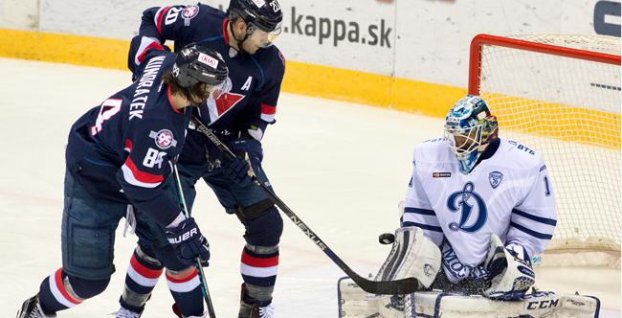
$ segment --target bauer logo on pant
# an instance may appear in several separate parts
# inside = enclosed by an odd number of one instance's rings
[[[165,150],[171,147],[175,147],[177,143],[177,142],[174,138],[173,134],[170,130],[166,129],[164,129],[157,132],[151,131],[149,135],[149,137],[154,139],[157,147],[163,150]]]

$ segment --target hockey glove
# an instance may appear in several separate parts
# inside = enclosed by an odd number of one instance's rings
[[[535,282],[535,274],[531,266],[528,256],[523,247],[517,244],[510,244],[505,248],[498,237],[494,233],[491,237],[491,244],[486,263],[486,267],[490,274],[491,279],[491,286],[483,294],[489,298],[499,300],[514,300],[521,299]]]
[[[251,166],[255,169],[260,169],[261,162],[263,158],[263,152],[261,144],[258,140],[251,138],[241,138],[232,141],[227,144],[230,150],[235,154],[237,158],[227,158],[222,164],[225,174],[228,176],[242,187],[247,186],[252,182],[249,172]],[[249,160],[242,160],[246,158]]]
[[[239,186],[244,187],[250,185],[252,182],[249,172],[250,167],[248,162],[241,158],[238,157],[234,158],[225,160],[222,164],[222,168],[225,175],[227,175],[230,179],[239,184]]]
[[[165,228],[165,234],[168,241],[175,249],[178,257],[182,263],[189,265],[194,265],[194,262],[198,257],[202,266],[208,266],[208,263],[210,256],[209,244],[205,238],[201,233],[194,219],[192,218],[188,218],[177,225],[177,226]]]
[[[243,158],[247,155],[253,164],[259,164],[263,159],[263,152],[261,143],[257,140],[253,138],[240,138],[242,139],[237,139],[230,142],[227,145],[233,153],[235,153],[238,157]]]

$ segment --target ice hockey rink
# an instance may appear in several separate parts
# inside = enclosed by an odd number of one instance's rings
[[[404,196],[411,169],[411,150],[415,144],[442,134],[442,120],[383,109],[283,93],[279,102],[276,125],[269,127],[264,141],[265,155],[264,164],[276,192],[350,267],[361,274],[376,273],[390,248],[377,243],[378,234],[391,231],[398,226],[398,203]],[[61,266],[60,231],[63,198],[64,148],[69,127],[78,116],[130,82],[129,72],[0,58],[3,77],[0,81],[0,122],[2,175],[0,182],[0,317],[13,317],[21,302],[34,294],[43,278]],[[285,231],[282,238],[279,274],[274,298],[277,317],[337,317],[336,279],[345,275],[293,223],[285,219]],[[233,317],[237,315],[240,282],[239,262],[243,241],[243,229],[235,216],[226,215],[209,188],[202,183],[193,213],[210,242],[212,257],[206,275],[218,317]],[[592,268],[538,268],[537,285],[544,290],[550,289],[562,293],[580,293],[600,297],[603,309],[601,317],[620,317],[620,269]],[[123,220],[116,237],[115,265],[117,269],[107,291],[71,310],[59,313],[59,317],[108,317],[119,308],[117,301],[123,287],[124,274],[136,240],[136,236],[123,237]],[[161,279],[143,317],[173,317],[170,307],[172,303],[165,281]]]

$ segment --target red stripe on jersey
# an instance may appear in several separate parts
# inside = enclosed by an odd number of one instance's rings
[[[274,115],[276,112],[276,106],[266,105],[268,104],[261,103],[261,113],[267,115]]]
[[[133,145],[131,140],[130,139],[126,139],[125,142],[124,146],[124,150],[128,152],[131,152]]]
[[[168,281],[175,283],[184,283],[190,281],[198,275],[198,272],[196,268],[192,268],[192,271],[187,274],[186,276],[178,277],[174,277],[170,275],[168,271],[166,273],[166,277]]]
[[[152,269],[148,268],[142,264],[137,260],[135,255],[133,255],[130,262],[131,267],[139,274],[145,278],[154,279],[158,278],[161,274],[163,270],[161,269]]]
[[[65,299],[72,303],[76,305],[81,303],[82,301],[78,299],[75,298],[68,293],[63,282],[62,275],[62,268],[56,271],[55,275],[55,279],[56,285],[58,289]]]
[[[250,255],[245,252],[247,251],[243,251],[241,259],[241,262],[247,265],[255,267],[268,267],[277,266],[279,262],[279,256],[277,255],[271,257],[265,258],[261,258],[253,256]]]
[[[164,178],[160,175],[156,175],[149,173],[141,171],[138,169],[129,156],[128,156],[126,160],[125,164],[130,170],[135,179],[141,182],[148,183],[158,183],[162,182]]]
[[[152,49],[156,49],[162,51],[164,50],[163,46],[159,43],[156,41],[154,41],[147,45],[142,52],[139,52],[137,59],[139,63],[142,63],[143,59],[144,61],[145,56],[148,52],[148,51]]]
[[[165,14],[167,13],[170,8],[170,5],[169,7],[165,7],[160,9],[157,16],[156,17],[156,27],[159,35],[163,34],[162,33],[162,28],[161,30],[162,25],[162,21]]]

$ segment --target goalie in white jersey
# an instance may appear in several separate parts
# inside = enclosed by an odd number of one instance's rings
[[[412,231],[432,241],[441,251],[441,269],[430,288],[464,293],[484,295],[490,298],[508,300],[521,298],[535,282],[535,276],[531,266],[531,257],[542,252],[552,237],[556,224],[555,200],[546,165],[536,152],[526,146],[514,141],[499,138],[497,119],[490,111],[485,101],[478,96],[468,95],[451,108],[446,118],[445,137],[426,141],[415,148],[413,158],[413,172],[410,180],[398,236],[404,231]],[[393,266],[389,266],[391,255],[379,275],[396,277],[390,271],[399,271]]]
[[[419,283],[418,291],[409,294],[389,296],[367,294],[348,278],[341,278],[338,285],[339,318],[379,317],[383,318],[444,317],[486,318],[511,317],[598,317],[601,305],[597,297],[576,294],[560,295],[550,291],[537,291],[531,288],[536,280],[531,265],[531,258],[541,253],[552,238],[556,224],[555,200],[547,167],[535,151],[517,142],[499,138],[497,121],[484,100],[477,96],[468,95],[453,106],[446,117],[444,138],[429,140],[415,147],[413,158],[413,170],[400,221],[401,225],[395,232],[395,236],[384,234],[379,238],[384,245],[393,242],[392,250],[376,276],[377,281],[389,281],[414,277]]]

